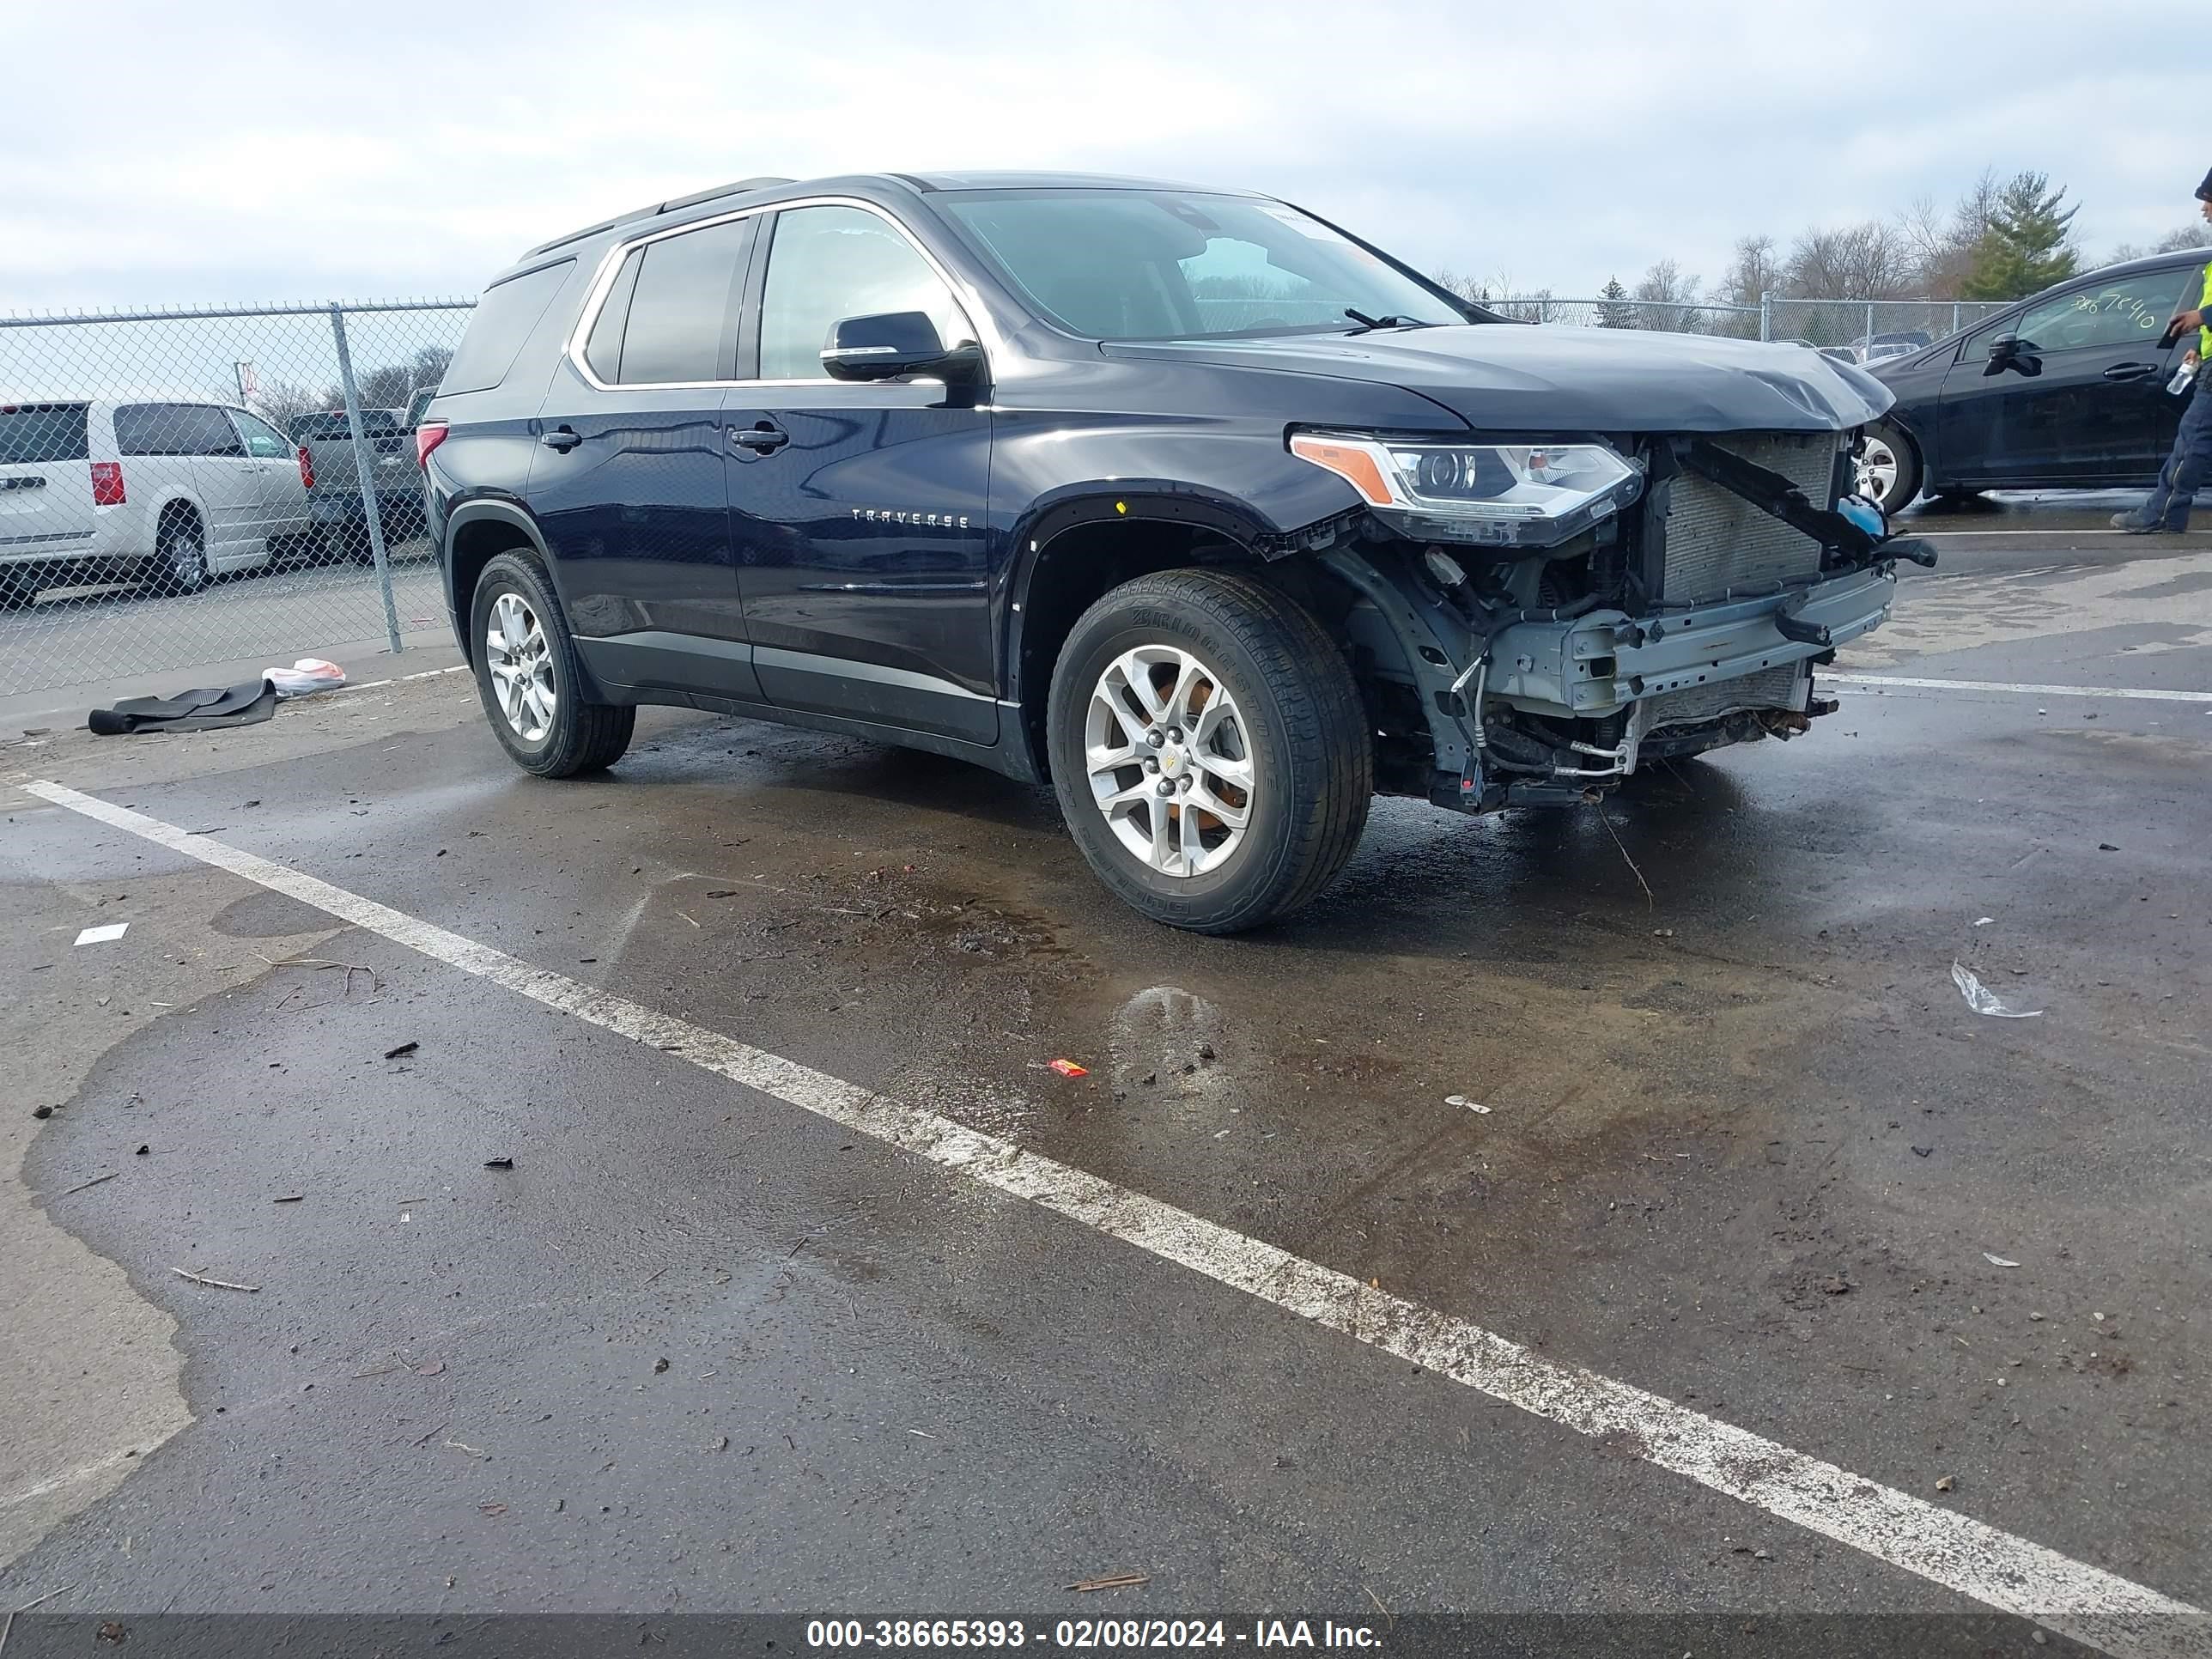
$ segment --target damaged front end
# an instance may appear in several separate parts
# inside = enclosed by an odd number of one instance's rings
[[[1899,558],[1933,564],[1921,544],[1891,539],[1880,510],[1851,496],[1850,439],[1844,433],[1759,432],[1461,445],[1332,433],[1293,434],[1291,452],[1351,481],[1367,507],[1306,543],[1311,555],[1360,596],[1344,623],[1376,718],[1379,787],[1466,811],[1590,799],[1650,761],[1771,736],[1787,739],[1836,705],[1814,694],[1813,670],[1888,617]]]

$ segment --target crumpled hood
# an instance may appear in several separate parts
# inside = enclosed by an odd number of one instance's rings
[[[1116,342],[1102,348],[1108,355],[1215,364],[1394,385],[1418,393],[1461,415],[1473,429],[1540,433],[1601,432],[1842,431],[1859,427],[1889,409],[1893,395],[1868,373],[1800,346],[1594,327],[1492,324],[1368,332],[1184,342]],[[1315,421],[1328,420],[1324,392],[1316,397]]]

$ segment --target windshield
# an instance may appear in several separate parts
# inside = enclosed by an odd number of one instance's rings
[[[1457,324],[1469,319],[1450,303],[1335,231],[1292,208],[1255,198],[1134,189],[1044,189],[946,192],[935,199],[1038,310],[1071,332],[1097,339],[1188,338],[1358,328],[1347,312],[1403,324]]]

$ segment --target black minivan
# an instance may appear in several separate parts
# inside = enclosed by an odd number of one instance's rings
[[[1291,204],[1241,191],[1060,174],[973,173],[752,181],[645,209],[539,246],[491,285],[415,435],[450,606],[497,738],[526,770],[559,777],[614,763],[644,702],[735,713],[924,748],[1054,787],[1073,837],[1103,883],[1146,915],[1224,933],[1281,915],[1324,889],[1352,853],[1376,793],[1413,796],[1460,811],[1591,800],[1645,763],[1802,731],[1833,702],[1814,694],[1814,670],[1888,615],[1899,553],[1872,507],[1846,502],[1856,436],[1889,402],[1867,373],[1786,345],[1516,325],[1456,297],[1380,249]]]

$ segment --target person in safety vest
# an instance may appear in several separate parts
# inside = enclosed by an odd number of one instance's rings
[[[2170,323],[2166,337],[2169,343],[2186,331],[2195,331],[2196,337],[2183,362],[2194,370],[2176,440],[2154,489],[2139,510],[2114,516],[2112,526],[2128,534],[2185,532],[2195,490],[2212,477],[2212,263],[2208,263],[2197,307],[2179,311]],[[2212,224],[2212,171],[2195,191],[2203,216]]]

